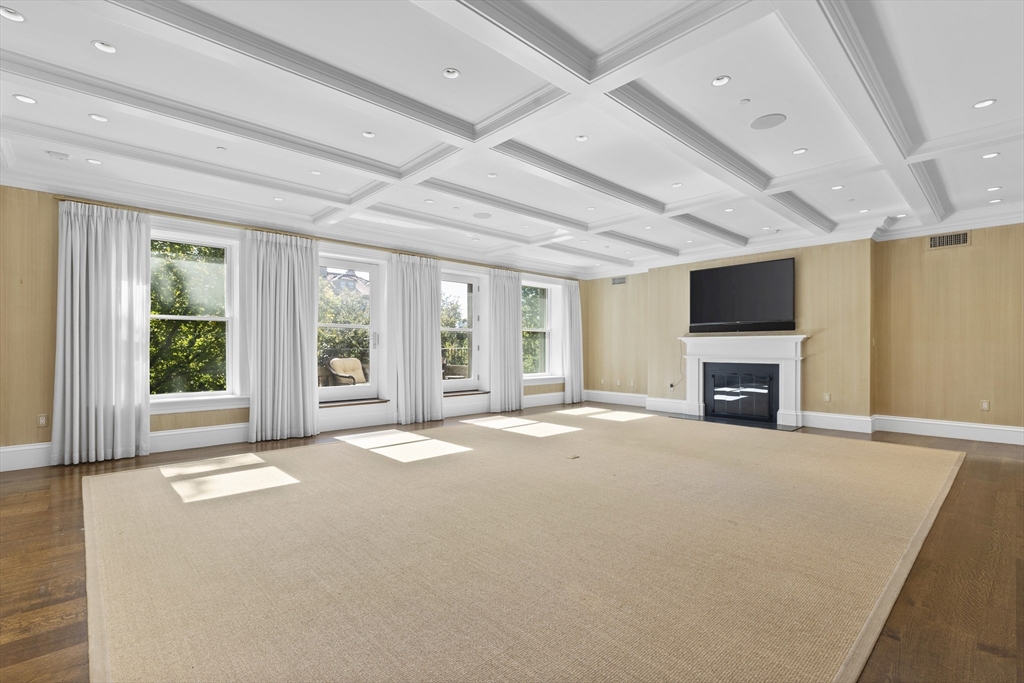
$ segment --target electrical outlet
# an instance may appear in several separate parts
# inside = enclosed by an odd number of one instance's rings
[[[631,387],[635,387],[635,380],[630,380],[630,385]]]
[[[603,386],[605,382],[605,380],[603,377],[600,382]]]
[[[988,400],[981,400],[981,410],[984,411],[989,411],[990,409],[990,401]]]
[[[825,393],[824,392],[823,397],[824,402],[829,403],[831,402],[831,394],[829,393]]]
[[[617,379],[616,382],[616,386],[621,386],[621,380]]]
[[[48,414],[38,414],[37,417],[37,427],[46,427],[48,424]]]

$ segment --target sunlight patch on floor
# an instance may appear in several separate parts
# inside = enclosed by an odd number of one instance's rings
[[[495,416],[496,417],[479,418],[461,421],[464,423],[496,429],[506,429],[512,427],[517,427],[536,423],[536,421],[513,417]]]
[[[276,467],[259,468],[171,482],[171,485],[179,495],[184,503],[188,503],[224,497],[298,483],[298,480],[285,473]]]
[[[343,437],[334,437],[340,440],[364,449],[372,449],[425,440],[429,438],[416,433],[392,429],[375,432],[365,433]]]
[[[590,415],[591,418],[623,422],[646,418],[653,417],[653,415],[648,414],[620,411],[612,411],[599,414]]]
[[[406,463],[436,457],[474,450],[470,448],[434,439],[423,439],[425,440],[411,442],[392,446],[371,449],[372,452],[391,458],[400,462]]]
[[[595,413],[608,412],[608,409],[589,407],[582,407],[578,408],[555,411],[561,414],[572,415],[590,415]]]
[[[542,423],[538,423],[505,429],[504,431],[527,435],[537,437],[547,437],[577,431],[581,431],[581,428],[561,425],[550,423]]]
[[[264,464],[264,460],[254,454],[250,453],[212,458],[207,460],[183,463],[158,467],[162,475],[167,478],[218,470],[257,464]]]

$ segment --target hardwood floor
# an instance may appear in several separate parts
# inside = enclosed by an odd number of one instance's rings
[[[806,429],[802,431],[849,438],[860,438],[968,452],[965,461],[902,590],[860,679],[863,683],[881,681],[936,683],[963,681],[1024,683],[1024,447],[880,432],[870,435]],[[83,476],[244,452],[259,452],[329,441],[337,432],[312,438],[253,444],[234,444],[110,462],[9,472],[0,475],[0,682],[88,681],[87,622],[81,480]],[[521,413],[545,412],[551,408],[535,408]]]

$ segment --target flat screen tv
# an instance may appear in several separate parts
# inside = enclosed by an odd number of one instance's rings
[[[794,258],[690,271],[690,325],[690,333],[714,332],[795,330],[794,303]]]

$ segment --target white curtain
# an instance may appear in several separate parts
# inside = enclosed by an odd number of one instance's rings
[[[442,363],[440,337],[441,273],[438,260],[393,253],[390,262],[390,274],[387,288],[388,299],[390,347],[397,377],[396,404],[399,424],[407,424],[443,419]]]
[[[523,385],[522,332],[522,292],[521,273],[502,269],[490,269],[490,308],[492,345],[490,383],[490,408],[492,412],[521,410]]]
[[[247,308],[250,413],[248,438],[250,442],[308,436],[319,433],[317,377],[318,249],[314,240],[250,230],[246,236],[247,256],[247,286],[245,291]]]
[[[72,464],[124,458],[149,454],[149,347],[150,238],[149,217],[141,213],[72,202],[59,203],[58,299],[57,304],[55,373],[51,452],[51,464]]]
[[[574,280],[566,280],[564,286],[565,299],[563,321],[563,369],[565,380],[564,403],[577,403],[583,401],[583,375],[582,320],[579,283]]]

